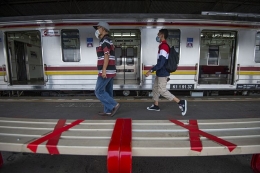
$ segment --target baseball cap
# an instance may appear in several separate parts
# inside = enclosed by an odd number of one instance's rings
[[[110,28],[110,27],[108,23],[106,22],[99,22],[97,25],[93,26],[97,31],[97,27],[100,26],[108,30],[109,32]]]

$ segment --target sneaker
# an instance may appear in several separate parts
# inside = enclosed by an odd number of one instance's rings
[[[109,113],[99,112],[98,115],[103,116],[111,116],[111,113]]]
[[[160,110],[159,106],[153,105],[149,107],[147,107],[147,110],[160,111]]]
[[[185,100],[181,100],[179,104],[179,108],[180,108],[183,116],[186,114],[187,110],[187,101]]]
[[[120,107],[120,106],[119,102],[114,108],[110,116],[113,117]]]

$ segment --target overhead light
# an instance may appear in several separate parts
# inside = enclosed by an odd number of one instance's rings
[[[134,37],[137,35],[134,33],[112,33],[111,35],[115,37]]]
[[[202,10],[201,15],[207,15],[222,16],[230,16],[245,17],[249,17],[260,18],[260,15],[259,14],[249,13],[238,13],[222,12],[207,11],[203,11]]]

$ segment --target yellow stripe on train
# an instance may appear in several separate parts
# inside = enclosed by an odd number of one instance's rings
[[[48,75],[97,75],[98,73],[98,71],[46,71],[45,74]],[[195,75],[196,73],[196,71],[192,70],[178,70],[175,72],[171,73],[171,75]],[[239,74],[242,75],[260,75],[260,71],[240,71]],[[4,76],[5,74],[5,72],[0,72],[0,76]],[[146,70],[142,72],[144,76],[146,74],[148,70]],[[152,75],[155,75],[155,72],[153,72]]]
[[[240,70],[239,75],[260,75],[260,71],[241,71]]]
[[[98,73],[98,71],[46,71],[45,74],[48,75],[97,75]]]
[[[48,75],[97,75],[98,73],[98,71],[46,71],[45,74]],[[196,71],[185,71],[181,70],[183,71],[179,70],[181,71],[177,71],[173,73],[170,74],[175,75],[195,75],[196,73]],[[146,74],[148,70],[144,71],[143,70],[143,74]],[[155,75],[155,72],[151,73],[154,75]]]
[[[0,71],[0,76],[5,76],[6,74],[6,72]]]
[[[178,71],[178,70],[170,74],[173,75],[195,75],[196,73],[196,71],[192,70],[180,70]],[[143,74],[146,74],[148,71],[149,70],[145,70],[144,72],[143,70]],[[157,73],[154,72],[151,74],[155,75]]]

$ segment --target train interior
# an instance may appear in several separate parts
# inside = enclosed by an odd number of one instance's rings
[[[115,54],[116,62],[117,74],[114,80],[114,84],[121,85],[139,85],[140,83],[141,72],[140,71],[141,59],[140,61],[141,41],[141,35],[140,30],[111,30],[110,32],[113,42],[115,46]]]
[[[39,31],[17,31],[13,32],[5,32],[7,45],[6,49],[8,57],[8,69],[10,80],[10,85],[43,85],[44,83],[43,64],[42,59],[41,40],[41,36]]]
[[[235,71],[235,58],[237,34],[233,31],[226,31],[202,30],[201,34],[200,51],[199,73],[198,84],[228,84],[233,85],[234,81]]]

